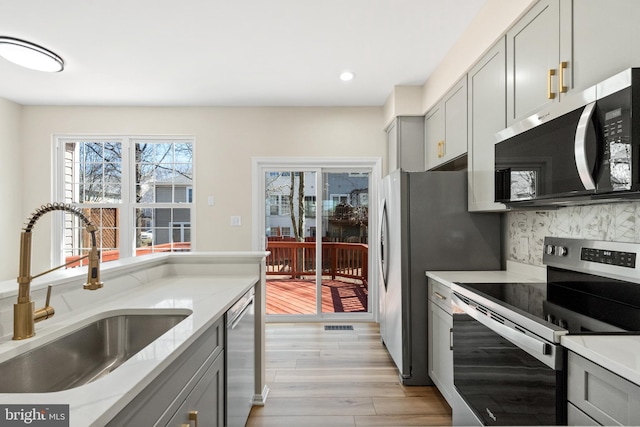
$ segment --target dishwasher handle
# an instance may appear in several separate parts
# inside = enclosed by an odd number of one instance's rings
[[[227,325],[227,329],[235,329],[239,323],[254,303],[255,297],[252,295],[245,303],[239,313],[235,314],[232,318],[228,320]]]

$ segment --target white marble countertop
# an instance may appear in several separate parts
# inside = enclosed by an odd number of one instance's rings
[[[126,313],[141,314],[150,310],[162,310],[166,312],[191,313],[188,317],[108,375],[91,383],[69,390],[45,393],[0,394],[0,404],[70,404],[70,426],[103,426],[119,412],[142,390],[205,331],[218,320],[235,301],[260,280],[260,275],[249,270],[245,275],[233,274],[201,275],[197,273],[186,276],[169,274],[154,278],[146,283],[114,295],[101,297],[99,290],[92,294],[96,302],[84,308],[56,315],[51,319],[36,324],[36,336],[24,341],[12,341],[9,334],[0,338],[0,362],[63,335],[97,319],[105,317],[105,313],[118,314]]]
[[[499,283],[512,282],[529,283],[546,282],[546,268],[540,267],[523,266],[516,263],[508,263],[508,270],[488,271],[427,271],[426,276],[450,287],[453,282],[480,283]]]
[[[616,336],[578,335],[568,335],[561,338],[561,344],[568,349],[595,363],[628,380],[640,386],[640,336]]]

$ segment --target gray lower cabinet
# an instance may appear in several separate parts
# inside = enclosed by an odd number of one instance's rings
[[[412,172],[425,170],[424,118],[423,116],[397,116],[387,130],[387,136],[389,161],[388,170],[390,172],[400,168]]]
[[[469,114],[468,137],[468,211],[503,211],[507,209],[505,205],[495,202],[495,151],[494,146],[496,142],[495,134],[506,127],[506,82],[505,59],[505,37],[498,41],[468,73],[468,102]]]
[[[570,426],[599,426],[601,425],[572,404],[568,402],[567,407],[567,424]]]
[[[453,380],[453,357],[451,337],[452,330],[451,295],[450,288],[430,278],[428,282],[429,301],[428,308],[428,323],[429,327],[428,342],[428,369],[429,375],[440,392],[453,408],[454,387]]]
[[[106,425],[111,426],[164,426],[172,422],[173,417],[183,415],[179,411],[183,407],[189,411],[198,411],[198,426],[222,426],[224,422],[224,406],[219,399],[224,399],[224,315],[197,339],[190,347],[175,360]],[[198,401],[197,407],[190,404]]]
[[[221,353],[214,361],[186,398],[184,402],[173,416],[167,423],[160,422],[168,427],[180,427],[184,425],[196,425],[202,427],[224,427],[225,407],[224,399],[225,395],[224,382],[224,353]]]
[[[568,403],[568,425],[601,425],[610,426],[614,425],[633,426],[640,426],[640,386],[635,384],[600,366],[570,351],[568,355],[568,386],[567,391]],[[591,424],[584,424],[591,419]]]

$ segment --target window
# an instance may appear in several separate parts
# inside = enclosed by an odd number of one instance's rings
[[[287,195],[270,195],[268,201],[269,199],[269,214],[273,216],[282,215],[290,215],[290,197]]]
[[[80,208],[98,228],[98,243],[103,261],[157,252],[191,250],[191,234],[193,191],[193,140],[189,138],[141,138],[129,137],[95,138],[57,137],[56,142],[56,200]],[[87,253],[89,246],[89,235],[75,216],[64,212],[64,233],[55,238],[54,247],[62,247],[61,254],[54,254],[55,261],[61,263],[74,260]],[[82,265],[81,261],[70,266]]]
[[[305,212],[305,216],[311,218],[315,218],[316,216],[316,196],[305,196],[304,199]]]

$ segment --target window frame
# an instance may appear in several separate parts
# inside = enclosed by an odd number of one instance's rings
[[[117,203],[90,203],[91,208],[119,208],[120,212],[119,235],[120,240],[119,259],[129,258],[136,256],[136,231],[135,216],[136,208],[150,208],[189,209],[191,222],[191,251],[196,251],[195,226],[196,205],[194,201],[196,197],[196,138],[192,135],[133,135],[111,134],[53,134],[53,141],[54,151],[52,173],[53,177],[52,194],[52,200],[59,202],[65,202],[65,178],[66,144],[72,142],[118,142],[122,144],[122,170],[121,201]],[[135,170],[135,158],[133,151],[137,142],[164,143],[190,143],[192,148],[192,158],[191,163],[192,181],[186,191],[191,193],[191,201],[166,203],[138,203],[134,201],[136,183],[131,171]],[[52,236],[51,257],[52,265],[60,265],[64,263],[64,215],[56,215],[52,220]],[[77,204],[84,207],[88,204]]]

